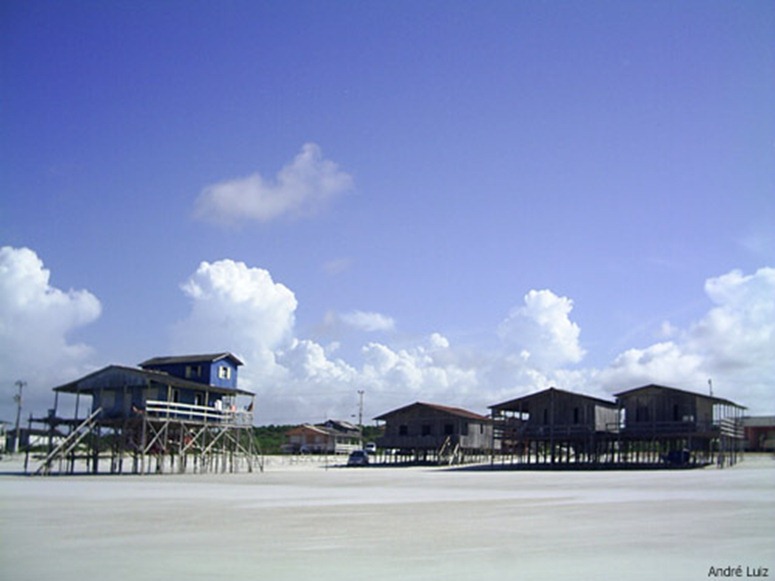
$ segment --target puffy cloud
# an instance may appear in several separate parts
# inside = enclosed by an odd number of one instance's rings
[[[531,290],[524,296],[524,305],[513,309],[507,318],[500,325],[499,334],[505,342],[519,350],[521,356],[533,367],[547,369],[581,361],[585,353],[579,343],[580,327],[569,318],[574,303],[569,298],[559,297],[549,290]]]
[[[395,321],[390,317],[374,312],[365,312],[356,310],[348,313],[342,314],[340,318],[346,324],[356,329],[367,332],[388,331],[393,331],[395,328]]]
[[[715,368],[735,370],[775,361],[775,288],[775,268],[762,268],[753,275],[745,276],[740,271],[733,271],[720,277],[709,279],[705,286],[706,293],[716,306],[709,311],[706,316],[691,328],[688,343],[691,348],[711,360]]]
[[[27,248],[2,247],[0,251],[0,377],[26,380],[28,384],[27,402],[49,401],[51,384],[63,382],[84,371],[87,359],[94,352],[88,345],[68,342],[69,333],[98,319],[101,313],[101,302],[87,290],[61,290],[50,285],[51,274],[34,251]]]
[[[606,391],[612,393],[651,383],[687,388],[697,385],[704,377],[702,370],[703,361],[701,357],[690,352],[673,342],[660,342],[643,349],[632,348],[618,355],[606,369],[593,376],[593,381]]]
[[[703,358],[708,377],[712,377],[719,395],[739,397],[740,402],[751,407],[755,414],[757,409],[775,412],[775,306],[775,268],[762,268],[747,277],[737,270],[707,281],[705,287],[706,293],[715,305],[700,321],[690,327],[686,341],[686,347]]]
[[[394,319],[386,315],[375,312],[368,312],[356,310],[341,314],[329,309],[325,314],[321,324],[316,328],[316,332],[319,336],[324,335],[334,338],[349,334],[348,331],[355,331],[368,333],[383,332],[393,332],[395,329],[395,323]]]
[[[273,375],[278,372],[275,362],[275,352],[292,342],[297,303],[294,293],[282,284],[274,282],[269,272],[263,269],[249,267],[244,263],[227,259],[212,263],[202,262],[196,272],[180,287],[191,300],[191,311],[187,318],[176,325],[173,330],[173,345],[177,352],[206,352],[231,351],[248,359],[265,374]]]
[[[459,404],[478,384],[477,369],[460,364],[454,357],[448,357],[447,348],[439,345],[447,340],[438,334],[433,334],[429,340],[430,348],[420,344],[410,348],[395,350],[388,346],[372,342],[363,347],[362,351],[364,362],[361,372],[361,381],[376,393],[382,394],[380,399],[387,405],[390,401],[397,405],[419,399],[433,400],[439,398],[443,402]]]
[[[291,163],[282,168],[273,181],[264,179],[258,172],[247,177],[225,181],[208,186],[201,192],[196,202],[195,216],[201,219],[218,223],[229,224],[245,221],[267,222],[283,216],[299,217],[312,214],[332,200],[353,188],[353,177],[338,168],[338,164],[323,158],[320,147],[313,143],[306,143]]]
[[[334,360],[329,359],[325,349],[319,344],[310,340],[302,340],[294,339],[290,347],[279,353],[278,362],[289,370],[289,377],[295,380],[320,384],[350,383],[356,376],[356,370],[340,359]]]
[[[450,343],[448,339],[444,336],[439,333],[432,333],[429,340],[432,349],[447,349],[450,347]]]

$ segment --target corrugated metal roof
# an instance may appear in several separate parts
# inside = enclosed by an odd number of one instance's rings
[[[202,362],[214,362],[226,358],[231,359],[237,366],[244,365],[242,361],[232,354],[228,352],[221,353],[192,355],[155,357],[147,360],[139,364],[140,367],[163,365],[180,364]]]

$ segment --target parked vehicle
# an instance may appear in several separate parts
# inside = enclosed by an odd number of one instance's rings
[[[680,467],[687,466],[692,463],[692,455],[690,451],[686,449],[674,450],[670,451],[666,454],[661,456],[662,461],[668,465]]]
[[[368,454],[375,454],[377,451],[377,447],[376,443],[372,442],[370,442],[365,445],[364,449],[367,453]]]
[[[369,460],[368,453],[364,450],[356,450],[349,455],[347,465],[350,466],[366,466],[369,464]]]

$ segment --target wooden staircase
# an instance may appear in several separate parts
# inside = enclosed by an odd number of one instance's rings
[[[98,408],[69,434],[64,440],[51,450],[34,473],[34,475],[46,475],[50,473],[52,464],[55,460],[66,458],[96,425],[96,420],[103,408]]]
[[[439,449],[437,455],[439,465],[445,464],[450,465],[462,463],[462,454],[459,442],[453,443],[451,436],[448,436]]]

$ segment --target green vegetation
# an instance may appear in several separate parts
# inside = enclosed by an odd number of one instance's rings
[[[380,426],[363,426],[363,440],[364,444],[370,442],[375,442],[382,436],[384,432],[384,428]]]
[[[270,425],[268,426],[262,426],[254,427],[254,436],[263,454],[280,454],[282,445],[285,443],[285,433],[295,426],[289,425]]]

